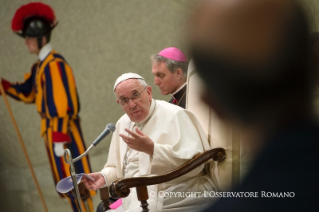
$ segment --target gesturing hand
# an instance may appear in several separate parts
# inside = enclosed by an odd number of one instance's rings
[[[126,128],[125,131],[129,133],[132,137],[127,136],[123,134],[120,134],[120,135],[127,144],[128,146],[129,147],[137,151],[143,152],[150,155],[151,156],[153,155],[154,147],[154,142],[147,136],[141,131],[137,128],[135,129],[136,133]]]

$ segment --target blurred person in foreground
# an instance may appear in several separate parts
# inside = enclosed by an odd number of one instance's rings
[[[92,181],[85,177],[81,178],[88,189],[96,190],[105,186],[109,186],[116,180],[125,178],[154,176],[168,173],[191,159],[205,150],[210,149],[207,139],[199,123],[196,118],[192,113],[177,106],[160,100],[154,100],[152,97],[152,88],[148,86],[143,77],[134,73],[128,73],[121,75],[116,81],[113,89],[117,103],[121,106],[125,113],[118,121],[116,125],[116,130],[112,136],[107,162],[101,172],[88,174],[96,180]],[[149,193],[155,192],[155,196],[150,195],[148,201],[150,211],[196,211],[213,201],[209,198],[200,198],[205,192],[217,190],[210,176],[204,172],[204,165],[202,165],[187,174],[168,182],[156,185],[152,185],[147,187]],[[132,188],[128,197],[122,199],[121,211],[141,211],[140,203],[138,200],[135,188]],[[185,192],[197,192],[198,196],[194,197],[188,197],[184,195],[176,196],[163,196],[160,192],[180,192],[181,195]]]
[[[211,106],[222,119],[236,125],[241,133],[242,144],[249,148],[254,157],[254,165],[238,187],[233,190],[235,197],[223,197],[204,211],[319,211],[319,179],[319,126],[314,111],[312,97],[317,76],[314,60],[313,42],[311,43],[308,17],[300,2],[292,0],[212,0],[200,2],[189,23],[189,34],[190,49],[199,75],[203,78],[206,88],[202,95],[203,100]],[[254,193],[249,197],[236,197],[239,192]]]
[[[151,56],[152,68],[152,72],[154,76],[154,84],[158,86],[160,90],[163,95],[171,95],[172,97],[169,103],[171,103],[181,107],[185,109],[186,107],[186,100],[187,82],[186,84],[187,76],[188,62],[186,57],[184,53],[179,49],[175,47],[169,47],[164,49],[157,54]]]
[[[53,9],[49,5],[38,2],[32,2],[20,7],[16,12],[12,20],[12,30],[24,39],[30,54],[35,54],[38,59],[33,65],[30,72],[25,75],[25,82],[12,83],[4,79],[0,80],[3,86],[7,95],[18,101],[35,104],[41,121],[41,130],[40,135],[44,138],[46,150],[52,173],[55,184],[64,178],[70,176],[69,165],[63,159],[64,148],[68,148],[71,152],[74,159],[86,150],[82,134],[79,115],[80,105],[72,69],[62,55],[53,50],[51,43],[51,33],[57,23]],[[74,164],[77,173],[90,172],[90,165],[88,155]],[[59,193],[61,198],[67,198],[72,207],[74,212],[78,211],[76,200],[70,192],[66,194]],[[83,209],[86,211],[93,211],[93,205],[92,198],[89,196],[84,202]],[[95,196],[95,192],[91,191],[90,194]]]
[[[318,72],[319,72],[319,32],[313,32],[312,34],[312,38],[314,45],[314,51],[316,59],[315,59]],[[319,82],[319,77],[318,75],[317,82],[317,88],[318,90]]]

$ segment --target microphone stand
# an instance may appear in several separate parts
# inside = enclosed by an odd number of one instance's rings
[[[78,185],[77,183],[76,174],[74,166],[74,163],[81,159],[88,154],[89,151],[94,147],[104,138],[110,133],[115,131],[115,127],[114,124],[108,123],[105,129],[98,137],[89,147],[85,152],[73,160],[71,152],[69,149],[65,149],[64,154],[64,159],[66,163],[70,164],[70,171],[73,184],[75,190],[75,194],[78,206],[78,210],[79,208],[80,212],[83,212]]]
[[[80,212],[83,212],[80,196],[79,190],[77,182],[75,169],[74,167],[74,163],[81,159],[88,154],[88,152],[94,147],[93,143],[85,152],[73,160],[72,155],[69,149],[65,149],[64,154],[64,158],[65,162],[69,164],[70,166],[70,170],[71,176],[73,183],[73,184],[75,191],[75,196],[77,201],[78,207]]]

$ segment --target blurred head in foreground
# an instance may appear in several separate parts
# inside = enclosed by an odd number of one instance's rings
[[[233,124],[240,133],[241,148],[246,149],[252,164],[247,174],[233,191],[248,192],[255,191],[259,195],[255,198],[222,198],[204,211],[254,211],[265,212],[270,210],[274,212],[291,211],[318,211],[318,192],[319,184],[317,180],[319,172],[313,168],[318,164],[319,128],[314,115],[312,95],[317,77],[317,72],[314,60],[314,43],[311,36],[308,18],[302,6],[296,0],[215,0],[207,1],[203,0],[198,7],[190,23],[189,37],[190,41],[190,48],[196,68],[206,85],[203,98],[223,119]],[[267,190],[281,193],[292,191],[297,195],[292,198],[263,198],[262,192]]]
[[[291,0],[231,0],[225,1],[217,0],[202,1],[195,11],[190,21],[189,34],[190,50],[199,73],[206,85],[206,90],[203,95],[203,99],[224,119],[246,126],[278,128],[292,121],[299,121],[310,118],[313,114],[312,103],[312,93],[316,79],[316,74],[313,63],[313,53],[310,39],[310,32],[308,18],[305,11],[297,1]]]
[[[313,44],[313,48],[315,59],[315,61],[316,71],[317,69],[319,73],[319,32],[313,32],[311,36],[311,37]],[[317,77],[317,85],[319,85],[319,77]]]

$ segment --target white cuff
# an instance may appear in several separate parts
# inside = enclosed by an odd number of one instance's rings
[[[108,183],[107,178],[105,175],[105,173],[104,175],[101,171],[100,173],[103,177],[105,181],[105,184],[100,188],[103,188],[107,186],[107,181]]]

